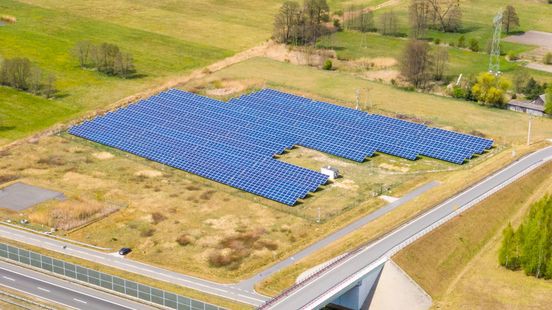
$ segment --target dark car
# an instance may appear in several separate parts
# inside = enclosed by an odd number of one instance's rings
[[[130,248],[128,248],[124,247],[126,248],[121,248],[118,253],[120,255],[126,255],[132,251]]]

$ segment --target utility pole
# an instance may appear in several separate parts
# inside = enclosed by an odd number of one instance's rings
[[[531,139],[532,121],[532,116],[530,115],[529,116],[528,129],[527,144],[529,147]]]
[[[318,209],[318,214],[317,223],[320,223],[321,219],[321,210],[319,206]]]
[[[360,98],[360,89],[356,89],[355,91],[356,99],[356,106],[355,110],[359,110]]]

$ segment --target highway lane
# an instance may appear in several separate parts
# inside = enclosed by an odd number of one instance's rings
[[[541,163],[552,158],[552,147],[548,147],[529,155],[515,162],[498,172],[488,177],[474,186],[451,198],[418,217],[392,231],[377,241],[368,245],[364,249],[337,266],[321,274],[318,278],[308,281],[285,297],[266,308],[275,309],[310,309],[309,302],[322,295],[331,288],[336,286],[366,266],[385,256],[390,251],[426,228],[430,227],[441,219],[452,213],[459,208],[495,190],[501,185],[510,183],[516,176],[526,171],[536,168],[535,164]]]
[[[255,306],[263,304],[268,298],[262,295],[233,286],[213,282],[185,275],[150,265],[130,260],[113,253],[105,253],[61,241],[3,225],[0,225],[0,236],[13,240],[84,259],[130,272],[143,275],[152,278],[170,283],[178,284],[187,287],[211,294],[235,300]],[[66,245],[65,249],[62,247]]]
[[[127,299],[113,295],[51,276],[29,269],[0,261],[0,290],[2,286],[42,299],[50,301],[68,308],[88,310],[107,309],[119,310],[130,309],[146,310],[155,308]]]

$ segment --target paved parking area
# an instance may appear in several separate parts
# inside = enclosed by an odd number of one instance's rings
[[[63,200],[66,197],[62,193],[49,190],[19,182],[3,188],[0,188],[0,208],[4,208],[16,211],[27,209],[39,203],[53,199]]]
[[[547,32],[535,31],[528,31],[523,34],[519,35],[513,35],[506,38],[503,40],[505,41],[523,44],[533,45],[549,49],[552,49],[552,33]]]

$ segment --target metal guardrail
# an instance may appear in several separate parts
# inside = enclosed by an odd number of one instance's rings
[[[97,271],[50,257],[34,252],[2,243],[0,243],[0,258],[10,260],[44,270],[65,277],[98,287],[102,289],[140,299],[150,303],[169,308],[179,310],[224,310],[223,308],[162,290]]]
[[[524,176],[531,172],[535,169],[549,161],[552,160],[552,157],[547,157],[531,166],[507,180],[498,186],[474,199],[436,222],[432,225],[420,231],[393,248],[381,256],[380,258],[388,258],[436,228],[465,211]],[[302,281],[285,290],[280,294],[259,307],[258,309],[268,309],[280,300],[288,296],[297,289],[305,285],[327,271],[340,264],[364,249],[370,245],[363,245],[336,260],[322,269],[306,278]],[[349,280],[365,268],[362,268],[336,285],[336,287]],[[465,192],[474,187],[472,186],[461,192],[461,193]],[[482,180],[476,184],[478,184],[484,181]],[[425,212],[419,216],[424,216]],[[438,205],[448,202],[445,201]],[[408,224],[406,223],[398,228]],[[321,295],[315,298],[319,299]]]

